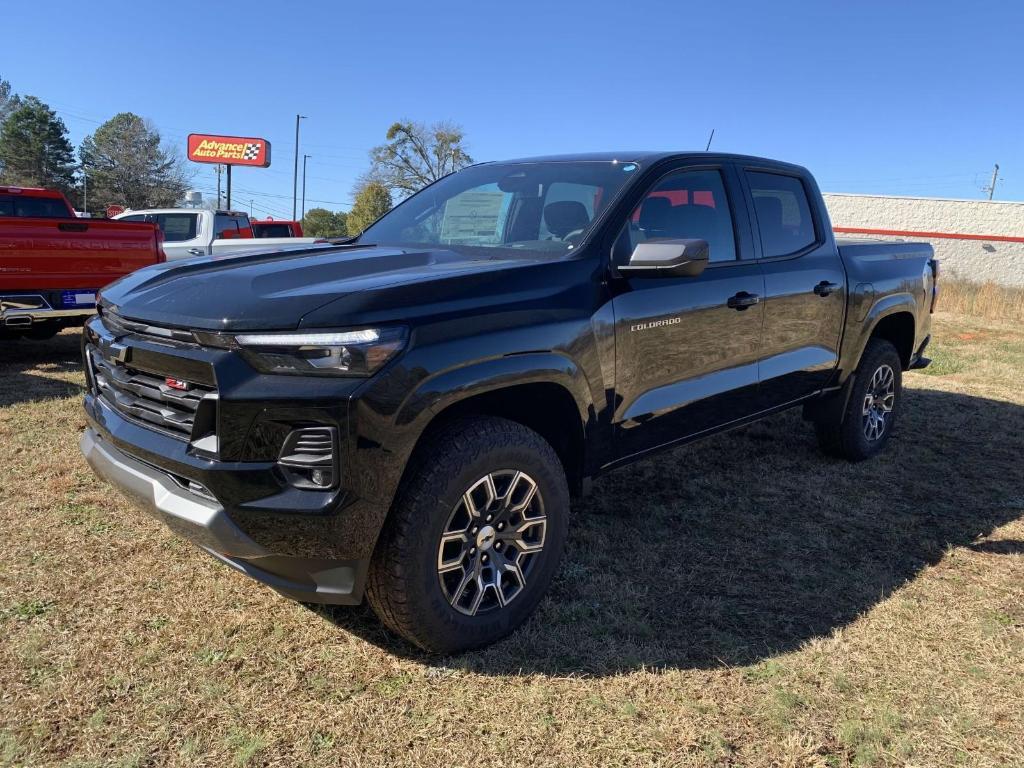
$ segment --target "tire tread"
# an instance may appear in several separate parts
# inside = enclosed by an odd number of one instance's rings
[[[521,424],[497,417],[462,417],[444,426],[415,451],[376,548],[368,574],[366,593],[371,608],[386,628],[424,650],[436,652],[448,650],[442,638],[433,636],[417,615],[417,603],[409,593],[410,582],[405,564],[415,557],[423,543],[418,536],[429,510],[441,503],[440,489],[467,464],[483,458],[486,453],[497,448],[526,448],[537,453],[543,462],[557,469],[564,484],[561,462],[551,445],[536,433]]]

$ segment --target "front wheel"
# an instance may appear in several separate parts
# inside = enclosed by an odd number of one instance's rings
[[[496,418],[482,417],[457,421],[442,430],[419,451],[373,556],[367,587],[369,605],[387,627],[423,649],[438,653],[453,653],[489,644],[510,633],[534,611],[556,572],[567,534],[569,503],[567,483],[560,460],[551,446],[538,434],[518,423]]]
[[[861,359],[846,407],[838,419],[834,416],[823,418],[815,423],[819,444],[824,452],[853,461],[859,461],[872,457],[882,450],[890,438],[896,421],[902,397],[901,358],[892,343],[882,339],[872,339],[868,344]]]

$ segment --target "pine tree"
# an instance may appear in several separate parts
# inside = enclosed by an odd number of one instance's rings
[[[120,113],[99,127],[94,134],[85,138],[80,149],[82,164],[88,175],[90,198],[100,210],[111,204],[119,204],[129,208],[168,207],[179,203],[186,189],[188,178],[180,158],[171,148],[163,146],[159,132],[142,118],[132,113]]]
[[[26,186],[40,186],[72,193],[75,187],[74,177],[75,165],[72,146],[67,137],[67,128],[55,112],[37,98],[29,96],[23,99],[18,107],[11,112],[0,128],[0,178],[6,184]]]

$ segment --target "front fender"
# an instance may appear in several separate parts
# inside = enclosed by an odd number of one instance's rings
[[[424,429],[427,422],[447,408],[470,397],[500,389],[529,384],[545,383],[559,385],[569,392],[576,404],[581,423],[586,424],[593,405],[586,376],[580,367],[568,356],[554,352],[536,352],[510,355],[478,362],[441,372],[422,381],[406,400],[395,419],[400,426],[420,422]]]

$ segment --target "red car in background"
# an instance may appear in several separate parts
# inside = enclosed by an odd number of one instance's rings
[[[304,237],[301,222],[297,221],[267,219],[265,220],[257,220],[251,221],[254,238],[289,237]]]
[[[57,191],[0,185],[0,339],[20,338],[43,339],[51,337],[67,326],[80,325],[95,311],[96,292],[108,284],[142,267],[165,261],[161,232],[155,225],[75,217],[75,212],[63,194]]]

